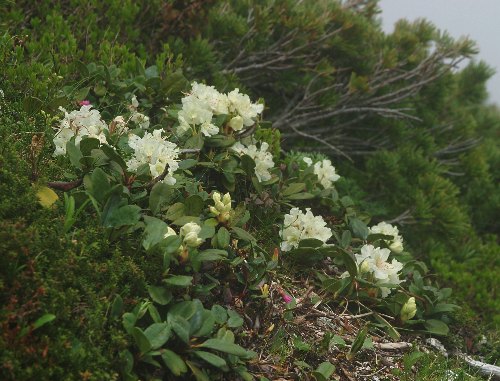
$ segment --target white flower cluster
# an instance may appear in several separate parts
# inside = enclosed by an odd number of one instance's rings
[[[392,225],[385,222],[381,222],[376,225],[369,228],[369,232],[372,234],[381,234],[391,236],[393,237],[393,240],[385,240],[391,250],[396,253],[401,253],[403,250],[403,239],[399,232],[398,228]]]
[[[399,284],[403,281],[399,279],[398,272],[403,269],[403,265],[394,258],[390,264],[387,260],[390,254],[390,250],[383,248],[376,248],[372,245],[364,245],[361,249],[361,254],[355,254],[357,264],[361,274],[369,274],[373,277],[374,283],[381,285],[386,284]],[[382,297],[385,297],[389,295],[391,291],[388,287],[380,286]]]
[[[239,89],[236,89],[227,94],[220,93],[212,86],[208,86],[194,82],[190,93],[182,99],[182,108],[178,114],[178,119],[179,123],[178,132],[181,135],[190,130],[196,126],[200,126],[200,130],[204,136],[211,136],[219,133],[219,128],[212,123],[213,116],[222,115],[231,115],[229,126],[236,131],[242,130],[244,126],[250,126],[254,124],[257,117],[263,110],[263,104],[252,103],[247,95],[239,93]]]
[[[69,113],[64,108],[60,108],[65,114],[65,115],[59,126],[59,130],[53,140],[55,147],[54,156],[62,155],[66,155],[66,145],[72,137],[75,137],[75,144],[78,146],[83,137],[97,138],[102,143],[107,143],[106,136],[104,132],[108,130],[108,127],[102,119],[98,110],[92,109],[92,105],[83,105],[80,110],[75,110]]]
[[[314,216],[309,207],[304,214],[299,208],[292,208],[289,213],[284,215],[284,225],[280,235],[283,241],[281,244],[281,251],[289,251],[294,248],[297,248],[301,240],[312,238],[326,242],[332,236],[332,232],[330,228],[326,227],[326,223],[321,216]]]
[[[178,169],[178,162],[179,148],[173,143],[166,140],[161,134],[161,130],[154,130],[153,133],[145,133],[143,139],[133,133],[129,135],[128,145],[134,150],[134,155],[127,163],[128,169],[133,172],[137,170],[141,165],[148,164],[152,176],[156,177],[160,175],[164,172],[166,166],[168,166],[168,174],[163,181],[169,184],[175,184],[176,181],[172,174]]]
[[[253,159],[255,163],[255,173],[257,178],[259,182],[267,181],[272,178],[269,170],[274,167],[274,163],[272,154],[268,150],[269,146],[267,142],[262,142],[259,150],[256,145],[252,145],[246,146],[239,142],[237,142],[230,148],[240,155],[247,155]]]
[[[333,182],[337,181],[340,177],[336,172],[335,168],[332,164],[330,160],[325,159],[315,163],[314,166],[314,173],[318,178],[318,180],[322,186],[326,189],[332,187]],[[312,159],[308,157],[304,157],[303,160],[308,166],[312,166]]]

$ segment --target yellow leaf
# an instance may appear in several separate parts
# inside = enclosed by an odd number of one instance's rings
[[[50,208],[59,198],[57,194],[51,189],[50,188],[45,186],[40,186],[36,194],[40,204],[44,207],[46,208]]]

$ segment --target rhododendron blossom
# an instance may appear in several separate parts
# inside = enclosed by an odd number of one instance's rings
[[[377,248],[372,245],[364,245],[361,249],[361,254],[355,254],[356,261],[361,274],[367,274],[373,277],[373,281],[377,284],[381,285],[380,289],[383,297],[390,295],[391,290],[383,285],[387,284],[396,285],[401,283],[398,273],[402,270],[403,266],[400,262],[394,259],[390,262],[387,261],[390,254],[390,250],[383,248]]]
[[[166,140],[161,134],[161,130],[154,130],[153,133],[145,133],[143,139],[133,133],[129,135],[128,145],[134,150],[134,154],[132,158],[127,161],[127,166],[130,171],[135,172],[140,166],[145,164],[149,165],[150,172],[153,177],[159,177],[168,165],[168,173],[163,181],[173,185],[176,181],[172,174],[178,169],[178,162],[179,148],[173,143]]]
[[[401,253],[403,250],[403,239],[399,232],[398,228],[392,225],[385,222],[381,222],[376,225],[369,228],[369,232],[372,234],[381,234],[391,236],[394,238],[392,240],[388,240],[384,241],[389,245],[389,247],[392,251],[396,253]]]
[[[322,186],[326,189],[331,188],[334,182],[336,182],[340,177],[336,172],[335,168],[332,164],[330,160],[325,159],[317,162],[313,164],[312,159],[308,157],[304,157],[303,161],[309,166],[313,165],[313,169],[314,173],[318,178],[318,180]]]
[[[279,235],[283,241],[281,244],[281,251],[289,251],[295,248],[297,248],[301,240],[312,238],[317,239],[326,243],[333,233],[330,228],[326,227],[326,223],[321,216],[314,216],[309,207],[304,214],[299,208],[292,208],[288,214],[285,214],[283,228]]]
[[[178,119],[179,125],[176,131],[181,135],[199,126],[199,131],[205,136],[212,136],[218,134],[220,130],[218,126],[214,124],[213,117],[221,115],[229,115],[230,119],[227,124],[232,130],[237,131],[241,130],[246,126],[252,126],[258,116],[263,110],[263,105],[251,103],[250,98],[244,94],[240,94],[238,88],[227,94],[219,93],[213,86],[209,86],[195,82],[193,82],[191,92],[182,98],[182,108],[178,113]]]
[[[71,138],[75,137],[75,145],[79,146],[81,140],[84,137],[97,138],[102,144],[107,142],[106,136],[104,132],[108,131],[108,127],[101,117],[99,111],[92,109],[92,105],[82,105],[80,110],[75,110],[69,113],[63,108],[59,108],[66,114],[59,124],[59,130],[56,134],[53,140],[55,148],[54,156],[62,155],[66,155],[66,145],[70,140]]]
[[[256,145],[252,145],[246,146],[239,142],[238,142],[230,148],[240,155],[247,155],[253,159],[255,163],[255,173],[257,178],[259,182],[267,181],[267,180],[271,179],[271,174],[269,171],[274,165],[273,157],[271,153],[267,151],[269,147],[268,143],[262,142],[259,149]]]

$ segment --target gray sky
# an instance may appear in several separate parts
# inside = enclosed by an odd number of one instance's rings
[[[379,0],[379,6],[382,11],[383,28],[387,32],[392,32],[394,24],[398,19],[405,18],[411,20],[418,18],[426,18],[442,30],[447,30],[452,37],[468,36],[478,44],[479,52],[476,58],[484,61],[491,67],[500,73],[500,0]],[[496,73],[488,82],[488,88],[490,95],[490,101],[500,105],[500,74]]]

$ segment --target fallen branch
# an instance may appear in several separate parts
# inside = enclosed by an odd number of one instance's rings
[[[392,350],[401,350],[408,349],[412,348],[412,344],[407,342],[396,342],[394,343],[375,343],[373,344],[375,348],[383,350],[387,350],[391,351]]]
[[[494,380],[500,380],[500,367],[495,365],[488,364],[480,361],[475,360],[468,356],[458,351],[456,354],[458,358],[459,358],[466,362],[470,366],[478,370],[478,372],[484,376],[489,377]]]

